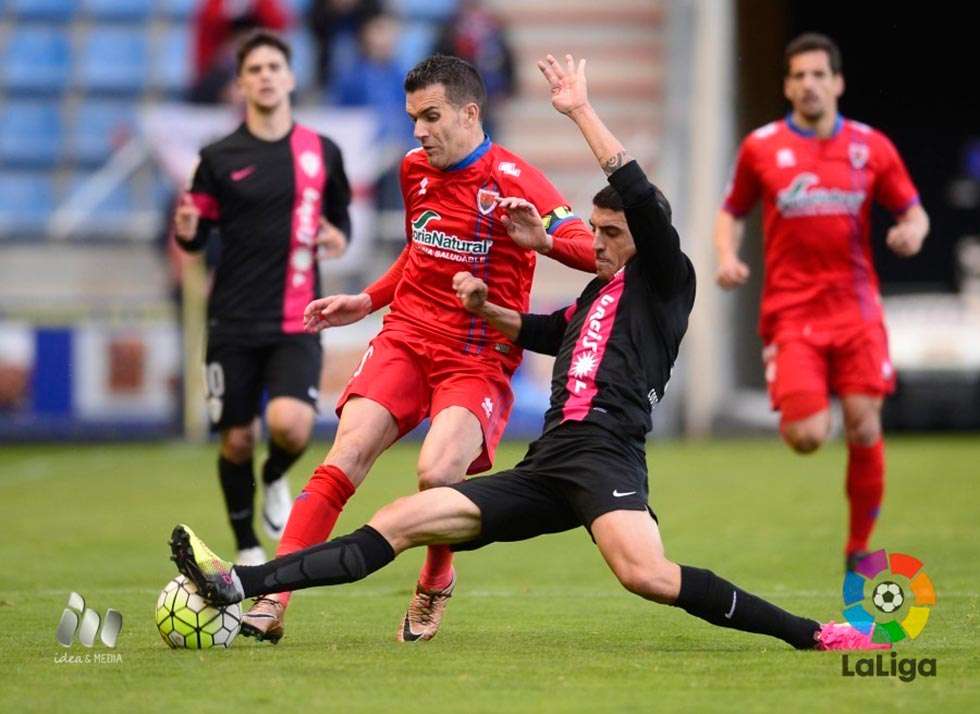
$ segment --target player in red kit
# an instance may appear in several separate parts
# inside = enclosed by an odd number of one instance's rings
[[[464,270],[484,280],[497,303],[526,312],[537,252],[584,271],[596,270],[591,233],[540,171],[485,137],[481,122],[486,95],[481,77],[471,65],[455,57],[435,56],[421,62],[405,77],[406,107],[421,146],[405,155],[400,176],[405,208],[406,247],[387,273],[360,294],[331,296],[312,302],[305,311],[309,331],[352,323],[391,303],[381,331],[370,343],[338,403],[339,427],[330,451],[294,505],[276,555],[284,555],[327,540],[342,509],[380,454],[427,417],[432,420],[416,465],[420,490],[460,482],[466,474],[489,469],[514,402],[509,380],[522,359],[521,350],[485,320],[462,309],[453,287],[453,275]],[[397,633],[400,641],[428,640],[435,636],[455,584],[451,550],[445,546],[431,546],[414,595]],[[243,633],[276,642],[283,634],[283,616],[289,593],[260,597],[243,619]]]
[[[838,395],[842,404],[848,453],[846,490],[850,506],[850,524],[845,556],[849,570],[865,551],[882,501],[885,465],[880,414],[883,398],[895,388],[870,241],[870,211],[873,200],[894,214],[897,222],[888,232],[887,246],[899,256],[915,256],[928,232],[929,222],[907,170],[892,143],[881,132],[838,115],[837,102],[844,89],[839,49],[828,37],[806,33],[787,45],[784,92],[793,109],[787,117],[756,130],[742,142],[728,194],[717,219],[714,238],[719,262],[716,281],[727,290],[745,283],[750,270],[737,256],[744,228],[743,217],[762,199],[765,265],[760,324],[767,383],[773,408],[781,412],[780,430],[785,441],[799,453],[811,453],[826,440],[830,428],[829,393]]]

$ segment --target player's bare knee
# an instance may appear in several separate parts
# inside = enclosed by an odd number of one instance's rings
[[[623,586],[630,592],[646,599],[665,604],[673,602],[676,598],[676,588],[672,580],[669,568],[669,561],[659,562],[653,563],[633,563],[617,568],[616,573],[617,577]]]
[[[791,423],[781,426],[781,433],[784,440],[795,452],[802,454],[808,454],[817,450],[827,438],[829,429],[817,424],[799,424]]]
[[[417,468],[418,487],[420,491],[441,486],[451,485],[460,481],[465,474],[466,466],[453,459],[441,459],[434,461],[420,461]]]
[[[269,433],[270,438],[281,448],[290,453],[297,453],[304,450],[308,444],[310,433],[310,429],[304,424],[293,423],[295,424],[277,425],[274,426],[270,424]]]
[[[233,463],[243,463],[252,457],[255,446],[255,433],[251,427],[235,427],[222,432],[220,451],[222,457]]]
[[[849,443],[856,444],[862,446],[870,446],[875,444],[881,437],[882,431],[880,421],[875,414],[845,425],[846,438]]]
[[[368,522],[370,526],[379,532],[391,545],[396,554],[419,544],[420,532],[415,532],[406,516],[412,505],[407,497],[402,497],[384,506],[376,512]]]

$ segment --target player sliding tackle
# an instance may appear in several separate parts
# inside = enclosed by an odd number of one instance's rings
[[[650,404],[661,400],[695,299],[694,268],[681,250],[667,202],[598,117],[588,101],[584,59],[576,65],[569,55],[564,68],[551,55],[538,65],[550,85],[553,107],[576,123],[611,183],[595,195],[592,216],[597,274],[573,305],[549,315],[524,314],[490,303],[486,283],[466,272],[456,273],[452,284],[464,308],[485,319],[519,346],[557,356],[543,434],[514,469],[449,486],[434,488],[389,504],[353,533],[254,567],[235,566],[219,558],[185,525],[176,526],[170,544],[178,569],[194,581],[209,600],[222,605],[265,593],[356,581],[380,569],[408,548],[446,543],[458,550],[475,549],[496,541],[516,541],[585,526],[611,569],[627,590],[655,602],[676,606],[713,624],[776,637],[799,649],[867,649],[884,647],[847,625],[823,624],[787,612],[705,570],[675,563],[666,558],[655,516],[649,508],[644,439],[650,428]],[[532,208],[520,198],[502,200],[513,225],[530,234],[544,231]]]

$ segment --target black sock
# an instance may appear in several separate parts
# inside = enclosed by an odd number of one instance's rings
[[[262,474],[262,482],[267,485],[272,483],[283,476],[288,469],[300,458],[305,451],[305,448],[295,453],[289,452],[277,445],[275,441],[270,439],[268,445],[268,456],[263,465]]]
[[[394,550],[385,538],[371,526],[365,525],[352,533],[312,547],[283,556],[259,566],[236,566],[235,571],[242,585],[245,598],[271,593],[296,590],[319,586],[340,584],[357,581],[391,562],[395,556]]]
[[[748,632],[769,635],[783,640],[797,649],[807,649],[816,646],[814,635],[820,628],[820,624],[813,620],[796,616],[752,594],[742,590],[708,570],[681,565],[681,591],[674,605],[683,609],[690,614],[705,620],[712,624]]]
[[[258,546],[259,542],[253,529],[253,518],[255,485],[252,459],[238,465],[219,456],[218,467],[220,481],[230,522],[239,550]]]

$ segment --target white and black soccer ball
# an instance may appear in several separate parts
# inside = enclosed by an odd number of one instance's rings
[[[897,583],[891,582],[882,582],[875,587],[873,597],[873,602],[877,609],[886,614],[892,613],[899,609],[904,602],[904,594],[902,589]]]
[[[241,625],[241,609],[238,603],[223,607],[216,607],[206,602],[199,594],[194,584],[183,575],[178,575],[166,585],[156,601],[155,621],[162,638],[172,648],[203,649],[214,647],[229,647],[239,632]]]

